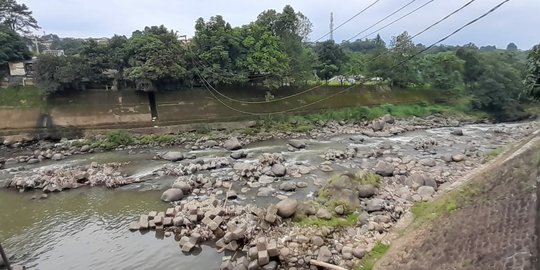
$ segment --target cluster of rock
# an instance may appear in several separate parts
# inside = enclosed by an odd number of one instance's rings
[[[204,171],[213,170],[228,167],[230,166],[230,162],[228,158],[220,157],[214,158],[204,158],[194,159],[186,163],[171,164],[167,164],[160,169],[155,171],[154,174],[161,175],[172,175],[176,176],[191,175],[197,172]]]
[[[31,176],[17,175],[9,182],[8,187],[19,189],[21,191],[36,189],[41,189],[45,192],[56,192],[68,189],[74,189],[83,186],[98,186],[103,185],[109,188],[113,188],[133,183],[140,180],[134,179],[121,173],[118,169],[121,165],[117,163],[105,164],[94,163],[84,166],[69,167],[41,170],[34,172]]]
[[[284,177],[287,173],[287,169],[284,163],[284,159],[282,155],[278,153],[268,154],[270,153],[263,153],[258,159],[258,163],[245,163],[239,162],[235,163],[233,167],[238,173],[234,179],[234,180],[238,180],[241,178],[245,179],[249,182],[257,182],[262,185],[273,183],[277,177]]]
[[[41,162],[45,160],[50,160],[57,161],[65,159],[67,157],[78,154],[86,153],[90,153],[94,151],[89,145],[85,145],[81,147],[71,147],[67,145],[61,144],[51,147],[44,147],[41,149],[34,150],[31,155],[23,155],[7,159],[0,163],[7,165],[20,163],[31,164],[35,164]],[[2,166],[0,164],[0,169]]]
[[[338,160],[355,158],[357,154],[358,150],[358,148],[353,146],[349,146],[344,150],[340,150],[330,149],[323,154],[322,158],[328,161],[333,161]]]

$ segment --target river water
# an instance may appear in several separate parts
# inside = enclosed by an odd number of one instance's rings
[[[222,254],[218,254],[214,248],[203,246],[202,250],[193,255],[183,254],[173,237],[164,237],[151,232],[145,234],[128,232],[127,227],[139,215],[154,210],[164,210],[168,205],[159,200],[162,191],[171,185],[173,178],[162,177],[149,180],[145,182],[113,190],[102,188],[83,188],[52,194],[45,200],[31,200],[32,196],[40,193],[19,193],[13,190],[0,190],[0,240],[13,261],[24,265],[30,269],[204,269],[217,269],[220,265]],[[281,140],[259,142],[245,147],[246,151],[256,155],[266,152],[282,152],[289,164],[301,162],[317,166],[324,160],[319,156],[329,149],[342,149],[354,143],[348,139],[353,135],[340,135],[317,141],[312,141],[307,149],[292,153],[288,152],[286,142]],[[155,150],[142,150],[136,153],[120,152],[99,153],[72,157],[61,162],[53,163],[45,162],[27,169],[38,169],[47,166],[56,166],[86,164],[95,161],[104,163],[109,162],[130,162],[122,169],[128,174],[141,176],[148,175],[166,162],[152,160]],[[370,138],[360,145],[360,152],[365,152],[382,143],[398,144],[405,154],[415,154],[410,143],[414,138],[435,138],[442,140],[448,137],[450,127],[411,132],[388,138]],[[478,144],[493,125],[471,125],[463,128],[466,135],[461,143],[453,144],[451,151],[462,151],[471,142]],[[311,188],[296,192],[291,196],[304,200],[313,190],[313,179],[325,179],[329,176],[348,168],[333,164],[335,171],[329,174],[317,171],[308,178],[302,180],[309,183]],[[195,151],[198,157],[213,156],[223,156],[226,152],[219,150]],[[265,199],[247,196],[245,202],[267,203],[277,199],[273,197]],[[492,140],[489,144],[483,146],[484,152],[500,146],[501,140]],[[442,148],[439,154],[451,150]]]

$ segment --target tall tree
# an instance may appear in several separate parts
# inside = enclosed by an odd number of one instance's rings
[[[128,67],[124,72],[125,77],[136,82],[139,89],[144,90],[154,90],[156,86],[181,81],[186,74],[184,57],[185,53],[184,49],[176,34],[163,26],[146,27],[143,32],[135,32],[126,45],[126,57],[128,60]]]
[[[464,61],[460,59],[452,52],[443,52],[445,53],[429,54],[422,58],[420,62],[420,67],[422,79],[422,82],[426,83],[449,94],[453,92],[458,86],[463,85],[463,77]]]
[[[508,44],[506,50],[509,51],[517,51],[518,49],[517,45],[514,43],[512,42]]]
[[[346,56],[341,47],[332,40],[327,41],[318,43],[315,46],[315,51],[318,57],[317,75],[328,83],[328,80],[337,75],[338,75],[346,59]]]
[[[31,29],[37,30],[39,27],[36,21],[28,7],[24,4],[19,4],[14,0],[0,0],[0,23],[7,25],[11,29],[18,32],[25,33],[29,33]]]
[[[13,61],[29,59],[31,58],[31,54],[27,47],[25,42],[21,36],[11,29],[4,25],[0,25],[0,66],[5,65],[10,61]]]
[[[479,59],[480,55],[479,56],[478,48],[469,46],[460,48],[456,52],[456,56],[465,61],[464,66],[464,81],[467,86],[474,82],[478,80],[482,73],[482,67]]]
[[[526,84],[527,90],[527,94],[537,100],[540,100],[540,43],[539,45],[534,46],[530,52],[529,51],[527,66]]]

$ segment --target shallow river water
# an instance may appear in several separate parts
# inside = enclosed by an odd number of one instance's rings
[[[137,215],[154,210],[166,209],[167,205],[159,200],[162,191],[171,185],[173,178],[161,178],[113,190],[102,188],[83,188],[52,194],[47,200],[31,200],[32,196],[39,193],[19,193],[13,190],[0,190],[0,240],[13,262],[24,265],[29,269],[207,269],[219,269],[222,255],[213,248],[206,246],[195,255],[184,255],[173,238],[162,237],[151,231],[145,234],[128,232],[127,228]],[[354,143],[348,139],[352,135],[339,135],[325,140],[311,141],[308,149],[292,153],[288,152],[286,142],[281,140],[258,142],[246,147],[246,151],[256,155],[266,152],[281,152],[285,155],[287,162],[304,162],[316,166],[324,160],[319,156],[329,149],[342,149]],[[31,169],[47,166],[59,166],[63,164],[87,164],[94,161],[101,162],[131,162],[123,169],[127,173],[140,176],[147,175],[166,162],[151,160],[156,151],[150,150],[129,154],[125,152],[111,152],[72,157],[59,163],[42,163]],[[370,138],[360,145],[360,152],[367,151],[379,143],[391,143],[401,145],[405,154],[414,151],[408,143],[414,138],[435,138],[449,134],[451,128],[440,128],[430,130],[410,132],[388,138]],[[484,136],[484,132],[495,125],[473,125],[462,128],[470,141]],[[311,178],[325,179],[327,176],[346,169],[332,164],[336,172],[330,173],[314,172]],[[200,156],[222,156],[226,152],[218,150],[193,152]],[[302,190],[291,196],[302,199],[306,197],[313,189]],[[276,198],[263,199],[247,197],[246,202],[266,203]],[[452,151],[464,150],[467,144],[454,144]],[[485,152],[500,145],[493,144],[485,146]],[[446,153],[443,149],[438,153]]]

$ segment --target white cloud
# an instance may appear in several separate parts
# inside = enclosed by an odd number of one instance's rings
[[[206,18],[219,14],[233,25],[245,24],[255,19],[260,12],[267,9],[281,9],[288,3],[309,17],[314,25],[312,39],[316,39],[328,32],[330,11],[334,12],[336,26],[373,2],[372,0],[360,1],[347,0],[330,2],[319,0],[307,1],[259,0],[237,0],[225,1],[221,0],[175,1],[156,0],[152,1],[144,0],[19,0],[30,7],[39,23],[47,33],[55,33],[61,36],[88,37],[112,36],[114,34],[130,35],[132,31],[143,28],[148,25],[157,25],[161,24],[192,36],[195,19],[201,17]],[[503,48],[510,42],[514,42],[521,48],[529,48],[540,42],[540,38],[534,32],[536,27],[540,26],[540,16],[536,15],[540,7],[540,0],[512,0],[488,17],[469,27],[445,42],[447,44],[460,44],[471,42],[481,45],[493,44]],[[381,35],[387,40],[405,30],[414,34],[470,0],[436,0],[423,9],[382,31]],[[502,0],[478,0],[469,7],[430,31],[418,37],[415,42],[429,44],[437,40],[498,4]],[[354,35],[408,2],[403,0],[381,0],[372,8],[335,32],[335,39],[339,41],[350,38]],[[414,4],[386,22],[388,22],[424,3],[429,0],[417,0]]]

